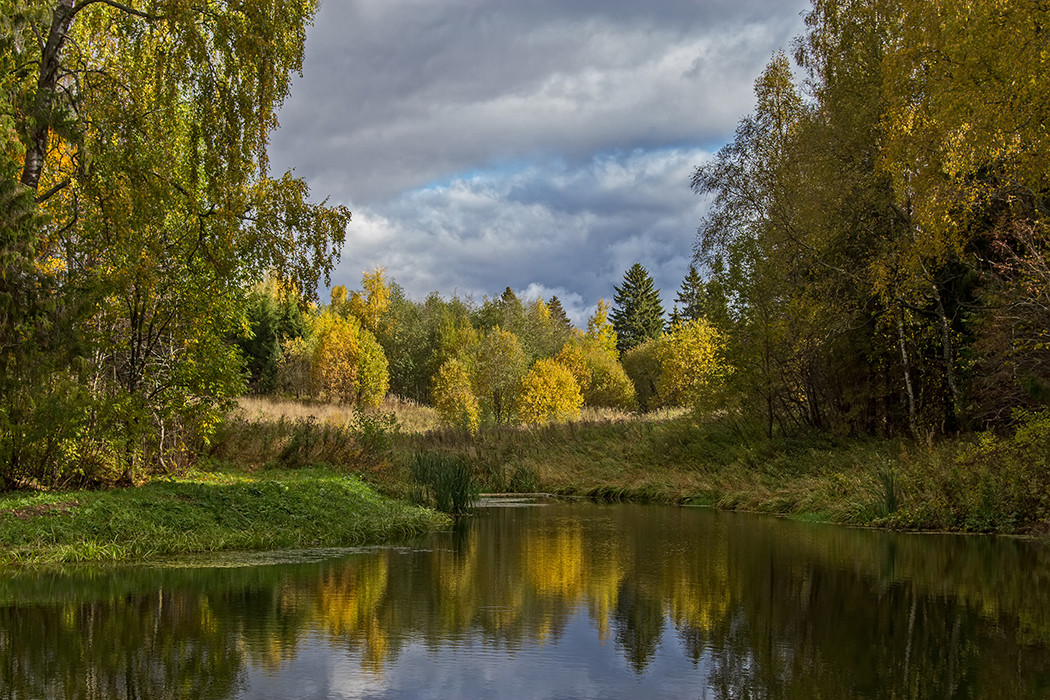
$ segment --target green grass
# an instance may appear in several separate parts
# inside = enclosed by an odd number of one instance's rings
[[[144,560],[168,555],[226,550],[253,550],[356,545],[409,537],[446,525],[446,516],[384,497],[358,478],[319,469],[265,471],[252,475],[228,471],[196,472],[180,478],[156,480],[136,488],[39,494],[11,494],[0,498],[0,564],[36,564],[93,561]]]

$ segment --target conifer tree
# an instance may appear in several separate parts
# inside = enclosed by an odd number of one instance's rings
[[[614,288],[614,308],[610,315],[617,337],[617,349],[622,353],[652,338],[659,336],[663,328],[663,311],[659,290],[655,289],[653,279],[641,264],[635,263],[625,274],[623,285]]]
[[[571,322],[560,301],[557,296],[552,296],[548,304],[551,320],[561,328],[567,330],[571,328]]]
[[[695,265],[690,265],[688,274],[683,281],[675,299],[676,304],[683,321],[696,321],[706,316],[706,286],[696,269]]]

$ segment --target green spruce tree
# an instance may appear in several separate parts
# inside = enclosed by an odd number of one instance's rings
[[[617,348],[621,354],[652,338],[659,336],[663,328],[663,309],[659,291],[655,289],[653,279],[642,265],[636,263],[625,273],[623,285],[614,288],[614,308],[610,315],[617,337]]]
[[[567,330],[571,328],[572,324],[565,311],[562,304],[557,296],[552,296],[548,304],[551,318],[558,328]]]
[[[705,283],[698,273],[694,264],[690,265],[688,274],[683,281],[675,299],[676,309],[680,307],[680,313],[684,321],[691,321],[699,320],[706,316],[706,302],[707,292]]]

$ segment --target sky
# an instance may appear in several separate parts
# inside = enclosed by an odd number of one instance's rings
[[[308,182],[314,199],[348,206],[354,214],[332,283],[359,289],[362,272],[380,266],[415,300],[433,292],[475,299],[498,296],[508,286],[525,299],[557,295],[575,323],[582,326],[600,297],[610,301],[626,270],[637,261],[652,273],[668,313],[690,263],[696,231],[708,203],[688,186],[694,169],[732,138],[737,122],[753,109],[753,82],[777,50],[791,51],[792,38],[801,33],[808,0],[324,0],[307,35],[305,64],[278,116],[281,124],[270,140],[271,168],[278,173],[289,169]]]

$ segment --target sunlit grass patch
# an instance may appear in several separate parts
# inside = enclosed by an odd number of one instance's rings
[[[274,471],[253,475],[224,472],[194,472],[183,477],[157,480],[137,488],[103,491],[0,497],[0,564],[12,564],[141,559],[184,553],[239,549],[249,550],[354,545],[419,535],[446,522],[443,515],[384,497],[358,478],[322,470]],[[57,508],[55,504],[74,502],[75,506]],[[18,515],[35,510],[30,518]]]

